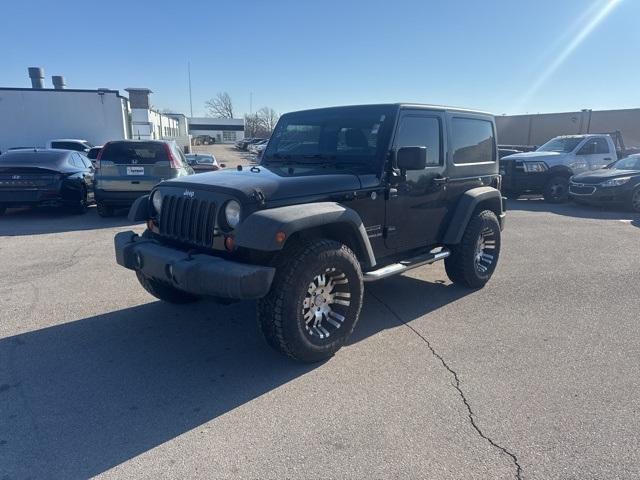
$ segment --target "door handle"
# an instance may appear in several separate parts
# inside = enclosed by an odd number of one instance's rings
[[[448,183],[449,179],[448,177],[435,177],[434,176],[433,181],[434,184],[439,186]]]
[[[608,157],[603,159],[606,161],[610,161],[613,159],[610,157]]]

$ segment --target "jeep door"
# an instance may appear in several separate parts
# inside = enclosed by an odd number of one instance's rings
[[[395,153],[402,147],[418,146],[427,148],[427,165],[423,170],[400,172],[400,177],[391,185],[386,206],[385,230],[387,247],[400,250],[405,250],[436,243],[440,235],[440,228],[446,214],[444,146],[444,113],[418,109],[403,109],[400,113],[392,147]]]
[[[615,151],[610,151],[612,147],[605,137],[589,137],[579,149],[576,154],[579,159],[583,159],[586,163],[589,170],[596,170],[602,168],[616,159]]]

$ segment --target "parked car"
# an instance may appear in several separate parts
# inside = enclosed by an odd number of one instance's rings
[[[95,168],[96,161],[99,153],[102,148],[102,146],[95,146],[90,149],[86,154],[87,158],[91,161]]]
[[[50,149],[11,150],[0,156],[0,215],[5,213],[7,207],[22,206],[46,206],[65,207],[78,214],[86,212],[88,206],[94,199],[94,168],[85,156],[73,151]]]
[[[199,135],[192,138],[192,145],[196,146],[205,145],[212,145],[216,143],[216,139],[213,137],[209,135]]]
[[[572,198],[580,203],[584,203],[601,206],[614,205],[626,207],[640,214],[640,154],[635,154],[619,160],[602,169],[576,175],[571,178],[569,192]]]
[[[187,162],[184,154],[174,141],[154,140],[150,141],[132,140],[119,140],[106,143],[101,150],[96,161],[96,199],[98,214],[104,217],[111,216],[116,208],[128,207],[139,197],[149,192],[159,181],[186,176],[194,172]]]
[[[250,145],[266,140],[263,138],[248,138],[250,139],[245,139],[240,142],[238,146],[239,149],[242,150],[246,151]]]
[[[375,281],[444,259],[446,273],[454,283],[477,289],[489,282],[499,260],[504,212],[500,190],[494,116],[486,113],[442,107],[396,104],[337,107],[283,114],[266,149],[260,166],[164,181],[131,207],[129,219],[147,222],[148,229],[140,236],[129,230],[115,236],[116,262],[136,272],[139,282],[149,293],[166,302],[187,303],[206,295],[225,299],[258,299],[258,323],[269,345],[287,355],[305,362],[321,361],[333,355],[348,339],[358,320],[364,296],[363,282]]]
[[[86,154],[94,145],[85,140],[77,139],[54,139],[47,142],[46,148],[55,149],[61,149],[77,151],[81,152]]]
[[[556,137],[532,152],[525,152],[507,156],[500,160],[500,172],[503,177],[502,184],[504,193],[513,198],[525,193],[534,193],[543,194],[546,201],[556,203],[563,202],[568,199],[569,189],[569,180],[572,175],[604,167],[617,159],[616,147],[610,135],[597,134],[573,135]]]
[[[268,142],[269,141],[265,139],[258,142],[253,143],[248,146],[248,150],[250,153],[257,154],[259,148],[265,146]]]
[[[207,171],[216,171],[220,169],[220,166],[217,161],[214,155],[210,154],[189,154],[185,155],[187,162],[196,173]]]

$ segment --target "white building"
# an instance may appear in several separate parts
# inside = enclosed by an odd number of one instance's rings
[[[43,147],[47,141],[57,138],[74,138],[86,140],[95,145],[101,145],[111,140],[126,139],[165,139],[174,140],[184,148],[190,144],[184,119],[181,132],[180,121],[176,117],[163,114],[151,109],[149,105],[150,89],[127,89],[130,98],[123,96],[116,90],[104,89],[90,90],[65,88],[63,77],[55,77],[56,88],[44,88],[44,74],[40,68],[30,68],[32,88],[0,88],[0,153],[12,147]]]
[[[233,143],[244,138],[244,119],[215,118],[205,117],[193,117],[188,119],[188,131],[191,136],[193,145],[197,145],[213,143]]]

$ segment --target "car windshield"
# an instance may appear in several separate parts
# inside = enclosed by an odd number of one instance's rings
[[[539,147],[536,151],[545,152],[552,152],[567,153],[572,152],[583,139],[579,137],[559,137],[551,140]]]
[[[630,156],[620,160],[613,164],[611,168],[621,170],[640,170],[640,156]]]
[[[269,142],[262,160],[263,164],[292,162],[301,163],[359,164],[374,167],[381,163],[389,143],[394,115],[394,106],[376,106],[346,107],[314,110],[286,114],[279,121]]]

